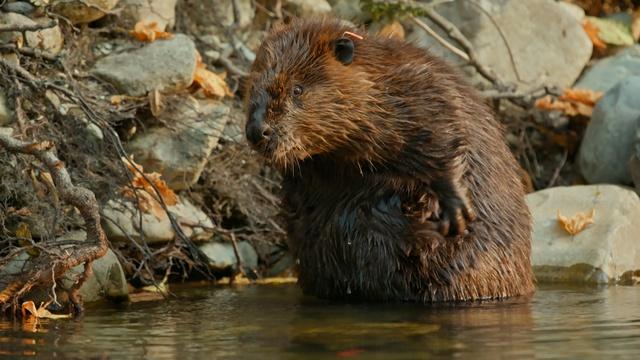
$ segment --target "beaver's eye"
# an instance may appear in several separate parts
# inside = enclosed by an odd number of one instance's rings
[[[298,97],[303,94],[303,88],[299,85],[295,85],[292,90],[293,96]]]

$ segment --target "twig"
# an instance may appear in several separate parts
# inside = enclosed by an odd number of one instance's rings
[[[516,64],[515,59],[510,46],[502,29],[497,23],[493,16],[490,13],[474,0],[469,2],[478,9],[484,14],[485,14],[492,23],[498,32],[504,43],[507,50],[512,67],[516,76],[517,80],[523,82]]]
[[[51,28],[57,25],[57,22],[54,20],[50,20],[46,23],[39,23],[24,25],[13,24],[9,25],[0,25],[0,32],[8,32],[17,31],[21,32],[32,31],[36,31]]]
[[[411,17],[411,20],[424,30],[435,39],[442,45],[453,53],[461,58],[467,62],[470,62],[470,56],[462,50],[456,47],[438,34],[427,24],[418,18],[416,17]]]
[[[234,251],[235,256],[237,261],[237,266],[239,274],[240,273],[244,276],[246,276],[244,269],[244,265],[241,257],[239,253],[237,242],[235,236],[234,232],[229,232],[230,235]],[[235,276],[235,273],[234,276],[231,281],[232,281]]]
[[[231,73],[238,76],[243,77],[247,77],[248,73],[234,65],[227,57],[221,56],[217,59],[217,61],[216,62],[223,66]]]
[[[0,44],[0,50],[9,51],[15,51],[21,54],[33,57],[40,58],[50,61],[57,61],[58,57],[45,51],[38,49],[27,47],[19,47],[14,44]]]
[[[556,168],[554,172],[552,177],[547,185],[547,189],[553,186],[556,182],[559,177],[561,171],[564,166],[565,165],[568,158],[568,151],[569,150],[565,149],[563,156],[559,164]]]
[[[425,16],[426,16],[447,33],[449,37],[458,42],[468,56],[469,60],[469,64],[473,66],[483,77],[495,85],[502,86],[501,82],[493,71],[482,64],[478,61],[477,55],[471,43],[461,31],[452,23],[437,12],[430,6],[423,7]]]

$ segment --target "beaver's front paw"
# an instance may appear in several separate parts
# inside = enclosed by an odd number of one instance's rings
[[[466,190],[457,186],[453,186],[449,183],[441,183],[436,184],[435,188],[438,198],[440,210],[439,219],[439,232],[445,236],[455,236],[464,234],[468,223],[475,220],[477,216],[466,196],[461,194],[466,194]]]
[[[444,200],[441,204],[441,211],[439,227],[439,232],[445,236],[455,236],[464,234],[468,223],[476,219],[476,215],[472,207],[464,200],[458,197],[451,197]]]

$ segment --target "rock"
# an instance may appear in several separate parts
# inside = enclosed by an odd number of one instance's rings
[[[597,91],[607,92],[622,80],[626,79],[632,76],[640,76],[640,45],[636,45],[622,51],[614,56],[603,59],[599,61],[587,70],[581,78],[575,85],[576,88],[589,89]]]
[[[361,10],[361,5],[359,0],[329,0],[329,4],[331,5],[332,11],[333,14],[342,19],[358,23],[364,23],[371,19],[369,16]]]
[[[88,23],[101,18],[106,15],[118,4],[118,0],[52,0],[52,6],[55,12],[70,20],[73,24]]]
[[[288,10],[294,13],[302,18],[307,18],[327,14],[331,12],[332,8],[326,0],[285,0],[284,7]]]
[[[2,6],[2,10],[6,12],[10,12],[17,13],[23,15],[29,15],[35,11],[36,7],[31,4],[27,2],[21,1],[12,2],[6,3]]]
[[[586,15],[585,10],[581,7],[577,5],[570,3],[562,1],[559,1],[557,4],[562,7],[566,11],[577,21],[582,22]]]
[[[175,25],[175,9],[177,0],[120,0],[119,4],[123,10],[118,18],[118,22],[123,28],[132,29],[139,21],[150,22],[155,22],[162,31],[171,28]]]
[[[139,49],[119,54],[110,55],[97,61],[92,71],[93,74],[111,83],[120,91],[132,96],[142,96],[152,90],[176,90],[185,88],[193,82],[196,66],[196,50],[195,45],[191,39],[185,35],[177,34],[170,39],[156,41]]]
[[[293,257],[289,254],[285,254],[271,265],[267,270],[265,275],[270,277],[281,276],[286,272],[292,269],[294,265],[294,261]]]
[[[454,23],[471,42],[477,54],[477,60],[494,71],[502,82],[517,84],[521,90],[535,88],[543,84],[569,88],[576,80],[591,57],[592,44],[575,15],[553,0],[502,0],[498,1],[484,0],[476,2],[491,14],[498,26],[494,25],[489,17],[468,1],[457,0],[440,4],[437,9],[441,15]],[[435,55],[443,57],[454,65],[461,65],[462,61],[443,47],[421,29],[411,23],[407,23],[408,30],[412,30],[407,38],[428,49]],[[486,82],[470,68],[473,72],[471,80],[477,85]],[[508,48],[511,49],[516,67],[520,77],[519,81],[510,59]],[[503,31],[508,47],[500,35],[498,27]],[[436,29],[440,29],[424,18],[422,19]],[[455,40],[449,39],[455,45]],[[447,38],[447,34],[440,33]]]
[[[56,55],[62,50],[64,40],[60,29],[57,25],[53,27],[33,32],[31,31],[26,32],[26,44],[30,47],[46,51],[51,54]],[[26,26],[49,21],[48,19],[42,18],[34,20],[17,13],[0,13],[0,25],[19,25]],[[0,34],[0,42],[13,43],[21,43],[25,41],[21,32],[15,31]]]
[[[532,249],[532,264],[538,282],[561,281],[590,282],[617,282],[625,272],[640,270],[640,239],[638,229],[638,219],[640,219],[640,200],[634,192],[625,188],[613,185],[592,185],[550,188],[527,195],[527,202],[531,210],[534,221]],[[566,216],[572,216],[577,213],[588,211],[595,209],[594,223],[574,236],[568,234],[557,222],[557,211]]]
[[[13,114],[12,110],[8,107],[8,105],[6,97],[2,91],[1,89],[0,91],[0,127],[6,126],[10,125],[13,121]]]
[[[636,129],[640,126],[640,76],[633,76],[624,80],[607,92],[595,107],[591,120],[586,130],[578,155],[578,164],[585,179],[591,183],[614,183],[627,184],[631,182],[631,177],[628,166],[635,140]]]
[[[128,241],[127,235],[135,241],[141,242],[142,238],[139,229],[139,216],[134,203],[130,201],[121,201],[109,200],[103,208],[104,217],[103,224],[106,234],[110,241]],[[178,204],[167,207],[174,214],[186,236],[195,241],[205,241],[210,239],[213,235],[210,229],[213,228],[213,224],[207,215],[185,198],[180,196]],[[158,218],[154,214],[142,212],[142,232],[144,236],[144,240],[147,244],[166,243],[174,238],[175,234],[168,216],[163,212]]]
[[[217,144],[220,137],[228,120],[230,110],[228,106],[218,101],[210,100],[197,100],[191,97],[176,96],[167,99],[167,108],[159,117],[160,123],[168,124],[170,127],[153,127],[135,137],[128,145],[129,152],[134,155],[135,161],[143,166],[145,170],[161,173],[163,178],[172,189],[177,190],[186,189],[196,183],[212,151]]]
[[[105,298],[115,300],[125,300],[128,296],[128,286],[124,272],[114,252],[110,248],[103,257],[96,260],[92,263],[93,274],[88,278],[80,289],[80,293],[84,301],[89,302],[100,300]],[[63,284],[68,288],[72,285],[75,280],[84,270],[84,265],[79,265],[69,270],[65,275],[63,279]],[[71,240],[84,241],[87,234],[83,231],[77,231],[65,235],[57,240]]]
[[[200,250],[209,257],[209,265],[213,270],[220,271],[237,268],[237,260],[232,243],[211,242],[200,246]],[[258,256],[254,248],[247,241],[241,241],[237,243],[239,254],[244,266],[245,271],[251,271],[257,268],[258,264]]]

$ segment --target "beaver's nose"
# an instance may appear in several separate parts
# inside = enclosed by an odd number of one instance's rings
[[[265,110],[261,107],[256,107],[251,113],[247,122],[246,127],[246,136],[250,143],[256,145],[265,140],[269,139],[273,132],[272,128],[264,122],[264,116]]]

